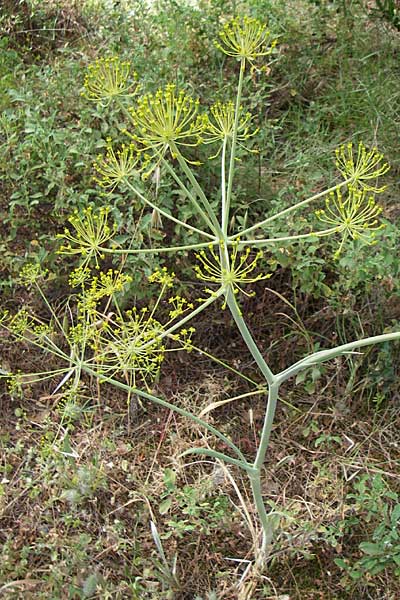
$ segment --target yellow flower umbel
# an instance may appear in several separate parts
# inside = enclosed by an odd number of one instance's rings
[[[110,58],[101,58],[97,60],[93,64],[89,65],[87,74],[85,78],[84,85],[85,90],[82,94],[88,99],[96,102],[103,101],[108,104],[114,98],[118,96],[123,97],[130,97],[137,93],[138,86],[136,82],[137,78],[137,74],[131,70],[130,62],[122,61],[117,57]]]
[[[270,278],[272,274],[263,274],[253,275],[259,261],[263,257],[263,253],[260,249],[251,259],[251,248],[247,247],[240,253],[238,249],[238,242],[234,242],[229,257],[230,267],[226,268],[222,266],[220,256],[211,244],[208,253],[203,250],[195,255],[201,264],[194,267],[197,278],[204,281],[217,283],[221,286],[227,288],[231,288],[234,294],[241,292],[250,298],[254,293],[245,292],[241,286],[247,284]],[[212,290],[206,289],[208,293],[215,294]],[[224,250],[223,243],[220,248]]]
[[[391,167],[384,161],[384,156],[375,147],[368,151],[361,141],[357,148],[356,157],[353,151],[353,144],[351,142],[336,149],[336,166],[345,179],[351,179],[351,185],[354,187],[360,187],[368,191],[379,193],[385,190],[386,186],[379,187],[373,182],[379,177],[387,172]]]
[[[89,264],[93,257],[98,267],[98,260],[104,258],[104,246],[114,235],[117,229],[115,224],[111,227],[108,222],[109,207],[102,207],[95,214],[91,206],[83,210],[81,215],[76,209],[68,220],[75,232],[72,232],[66,227],[63,233],[56,235],[58,239],[66,240],[67,243],[59,248],[58,253],[65,255],[79,255],[83,257],[82,268]]]
[[[245,59],[251,63],[259,57],[270,55],[277,43],[277,39],[271,40],[271,34],[266,25],[254,18],[246,16],[234,18],[225,24],[219,35],[221,42],[214,42],[217,48],[229,56],[235,57],[239,60]]]
[[[89,292],[93,298],[97,301],[105,297],[112,297],[119,292],[123,291],[126,284],[132,282],[132,277],[124,274],[116,270],[110,269],[106,272],[100,272],[98,276],[94,276],[92,279]]]
[[[325,209],[314,211],[320,221],[328,224],[337,228],[337,232],[342,234],[342,240],[338,250],[335,254],[336,259],[340,254],[344,243],[348,237],[354,240],[360,239],[365,243],[370,245],[375,243],[375,232],[383,228],[385,225],[380,223],[378,218],[382,211],[382,208],[376,204],[372,195],[367,196],[367,190],[359,190],[349,187],[344,200],[340,189],[330,193],[325,202],[326,206]]]
[[[104,371],[121,371],[129,376],[130,384],[135,386],[142,382],[147,386],[157,377],[164,358],[166,349],[161,335],[164,330],[163,325],[151,315],[146,307],[140,310],[134,307],[123,315],[119,315],[108,322],[107,327],[103,330],[98,343],[100,348],[97,358]]]
[[[217,143],[221,143],[232,138],[234,130],[235,120],[235,108],[233,102],[229,102],[225,103],[217,102],[210,109],[211,116],[208,121],[207,127],[203,135],[203,140],[205,144]],[[250,131],[250,127],[252,116],[248,111],[246,114],[240,106],[236,141],[243,147],[242,143],[257,133],[258,129]]]
[[[45,277],[47,273],[47,269],[42,269],[39,263],[26,263],[22,268],[19,274],[19,278],[22,284],[27,286],[35,284],[39,280]]]
[[[99,155],[93,165],[98,175],[95,180],[99,185],[111,193],[119,184],[130,177],[138,174],[139,170],[138,165],[141,154],[133,144],[125,145],[124,143],[119,150],[114,150],[110,137],[107,140],[106,155]]]
[[[175,85],[169,84],[164,89],[160,89],[154,94],[146,94],[138,100],[137,108],[130,110],[136,130],[131,136],[133,140],[141,145],[146,150],[151,150],[160,157],[169,149],[174,156],[177,146],[194,147],[201,143],[203,133],[207,123],[207,116],[198,116],[199,101],[194,99],[184,91],[177,92]]]
[[[190,349],[190,340],[194,331],[193,327],[177,331],[174,327],[169,331],[173,322],[178,320],[186,313],[193,309],[193,304],[178,296],[170,297],[167,302],[169,311],[167,320],[163,324],[155,318],[155,313],[166,293],[173,286],[174,274],[168,272],[165,266],[148,277],[149,282],[160,285],[161,289],[151,309],[144,307],[140,309],[135,307],[124,312],[118,310],[105,320],[95,316],[97,322],[102,322],[96,341],[96,361],[101,367],[103,373],[115,373],[119,371],[125,375],[131,385],[136,386],[140,383],[144,383],[148,389],[150,385],[157,377],[166,352],[174,351],[180,349]],[[119,291],[131,279],[116,272],[110,271],[102,277],[96,278],[92,282],[88,295],[98,301],[104,289],[114,293]],[[178,347],[167,348],[166,343],[168,339],[178,343]]]

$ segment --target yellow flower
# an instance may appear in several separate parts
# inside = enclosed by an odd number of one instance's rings
[[[40,264],[36,263],[26,263],[22,268],[20,272],[20,280],[23,285],[32,285],[37,282],[41,278],[42,278],[46,275],[48,271],[41,268]]]
[[[101,332],[98,345],[100,350],[96,360],[103,365],[103,369],[120,371],[131,375],[133,384],[138,384],[138,379],[145,383],[149,380],[153,382],[159,372],[162,361],[163,362],[166,350],[161,335],[163,331],[163,325],[150,315],[147,308],[139,310],[135,307],[125,312],[124,316],[120,315],[111,320],[107,329]]]
[[[262,250],[257,251],[254,257],[249,257],[252,251],[250,247],[246,247],[241,253],[238,249],[238,241],[233,244],[229,257],[229,267],[223,267],[221,264],[221,259],[212,245],[210,245],[208,254],[204,249],[195,255],[201,264],[194,266],[197,278],[205,281],[217,283],[226,288],[230,287],[235,295],[241,292],[250,298],[255,293],[247,293],[242,289],[241,285],[271,278],[271,274],[264,274],[260,273],[257,275],[252,274],[256,268],[259,261],[263,256]],[[221,242],[221,249],[224,250],[224,246]]]
[[[342,249],[345,240],[349,237],[354,240],[359,239],[370,245],[375,243],[375,232],[383,228],[385,225],[379,222],[378,218],[382,211],[382,207],[376,204],[373,195],[367,196],[367,191],[349,187],[345,198],[343,198],[340,188],[330,194],[325,202],[325,209],[315,211],[316,215],[320,221],[328,224],[337,228],[337,232],[342,234],[342,240],[339,249],[335,252],[335,257],[338,257]]]
[[[132,176],[137,175],[139,171],[138,166],[141,154],[133,144],[127,145],[123,144],[120,149],[116,150],[112,147],[111,140],[108,138],[106,152],[105,156],[99,155],[93,165],[99,177],[95,177],[95,181],[102,187],[112,192],[120,183]]]
[[[163,89],[159,89],[155,95],[147,94],[140,98],[136,109],[131,109],[132,120],[136,128],[135,132],[131,134],[127,132],[135,142],[140,143],[145,150],[153,150],[157,155],[162,155],[169,149],[174,156],[174,148],[178,146],[193,147],[199,145],[202,140],[202,135],[207,124],[207,117],[198,115],[199,102],[183,91],[177,92],[175,85],[169,84]]]
[[[343,145],[336,149],[336,166],[345,179],[351,179],[351,184],[354,188],[358,186],[368,191],[379,193],[385,190],[387,186],[378,187],[373,181],[388,171],[391,167],[384,160],[384,156],[375,147],[368,151],[363,143],[359,142],[356,156],[354,156],[353,147],[353,143],[349,142],[347,145]]]
[[[205,144],[220,142],[232,138],[235,121],[235,108],[232,101],[226,103],[216,102],[210,109],[211,117],[209,118],[207,126],[203,135],[203,140]],[[252,116],[248,111],[246,114],[240,106],[237,133],[237,142],[243,147],[242,143],[254,135],[258,132],[258,128],[251,132],[250,127]]]
[[[109,207],[102,207],[94,214],[91,206],[83,210],[81,214],[76,210],[68,220],[74,230],[74,234],[69,228],[65,228],[63,233],[56,235],[58,239],[66,240],[67,243],[59,248],[58,253],[65,255],[79,255],[83,257],[83,262],[81,266],[83,268],[94,258],[98,267],[98,260],[104,258],[104,244],[113,237],[117,228],[115,224],[111,227],[108,223]]]
[[[92,278],[90,289],[90,293],[95,300],[97,301],[104,297],[111,297],[124,289],[125,284],[132,282],[132,277],[124,274],[116,270],[109,269],[107,272],[100,272],[99,275]]]
[[[246,16],[234,18],[225,24],[219,35],[221,43],[215,42],[216,47],[229,56],[236,57],[238,60],[245,59],[252,63],[258,57],[270,55],[277,43],[277,39],[271,40],[271,34],[266,25],[254,18]]]
[[[173,272],[169,273],[166,267],[162,267],[161,269],[154,272],[147,278],[151,284],[156,282],[168,288],[173,287],[173,283],[175,279],[175,273]]]
[[[88,67],[88,72],[85,78],[84,85],[85,90],[82,94],[88,99],[97,102],[102,100],[108,103],[116,96],[130,97],[137,93],[138,86],[136,82],[137,74],[131,70],[130,62],[122,61],[117,57],[111,58],[100,58]]]

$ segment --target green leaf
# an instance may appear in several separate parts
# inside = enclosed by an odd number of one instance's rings
[[[377,543],[367,542],[364,542],[360,543],[359,547],[365,554],[372,555],[378,555],[382,553],[382,547],[381,545]]]
[[[400,504],[397,504],[393,509],[391,516],[391,523],[394,527],[398,525],[400,522]],[[400,538],[400,533],[399,536]]]
[[[160,514],[164,515],[165,514],[170,510],[172,503],[172,499],[169,497],[164,500],[163,500],[159,506],[159,510]]]
[[[99,579],[97,574],[90,574],[86,579],[83,585],[82,590],[84,597],[85,598],[89,598],[95,594],[98,583],[98,579]]]
[[[176,481],[176,473],[172,469],[168,468],[164,470],[164,484],[168,491],[171,491],[175,489]]]

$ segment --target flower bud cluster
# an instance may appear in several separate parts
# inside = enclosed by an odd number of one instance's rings
[[[210,109],[210,114],[206,128],[203,134],[203,141],[205,144],[218,143],[222,143],[227,140],[232,139],[235,125],[235,109],[233,101],[225,103],[217,102]],[[236,141],[240,146],[244,142],[258,133],[258,127],[251,132],[250,128],[252,117],[251,113],[245,112],[241,106],[239,112],[236,137]]]
[[[378,186],[374,180],[383,175],[391,168],[384,160],[384,156],[375,148],[368,150],[360,140],[357,148],[356,155],[353,149],[353,143],[351,142],[336,149],[336,166],[345,179],[351,179],[350,185],[354,187],[359,187],[371,192],[378,193],[383,192],[387,186]]]
[[[135,142],[141,145],[144,150],[149,150],[156,154],[161,156],[168,150],[174,155],[174,148],[179,146],[192,147],[199,145],[202,141],[202,135],[208,123],[207,116],[198,114],[199,102],[182,90],[178,92],[175,85],[169,84],[164,88],[159,90],[154,94],[147,94],[138,99],[136,108],[131,108],[130,111],[135,129],[134,133],[127,132]]]
[[[41,265],[38,263],[26,263],[21,269],[19,275],[19,279],[22,284],[28,286],[35,284],[40,279],[45,277],[48,271],[46,269],[42,269]]]
[[[365,189],[359,190],[349,186],[344,196],[339,188],[330,193],[325,202],[325,209],[320,209],[314,212],[319,220],[336,228],[337,232],[342,233],[342,241],[339,248],[335,253],[335,257],[338,257],[342,249],[345,240],[349,237],[354,240],[360,239],[365,243],[370,245],[375,243],[375,232],[381,229],[386,225],[380,223],[378,218],[382,212],[382,207],[376,204],[373,195],[368,195]]]
[[[124,144],[118,149],[114,149],[112,143],[111,138],[107,138],[106,155],[98,155],[96,161],[92,164],[97,174],[94,179],[101,187],[111,192],[122,182],[130,177],[138,175],[143,166],[138,166],[141,158],[141,153],[133,143],[128,144]]]
[[[90,205],[81,212],[75,210],[68,220],[74,231],[66,227],[62,233],[57,235],[57,238],[67,242],[59,247],[58,253],[64,255],[77,255],[83,257],[82,268],[86,266],[94,259],[97,267],[99,259],[104,258],[104,245],[115,235],[117,228],[116,224],[110,226],[108,222],[108,216],[110,211],[110,207],[101,207],[95,212]]]
[[[257,19],[247,16],[233,18],[225,24],[219,34],[221,42],[215,42],[216,47],[227,55],[235,57],[239,60],[245,59],[251,62],[260,57],[266,56],[271,54],[277,43],[277,39],[271,39],[271,34],[266,25]]]
[[[88,99],[97,102],[102,101],[108,104],[114,97],[121,96],[132,96],[137,93],[138,87],[136,82],[137,78],[137,74],[131,70],[131,66],[129,62],[120,60],[117,56],[108,58],[101,58],[92,63],[88,68],[84,83],[84,92],[81,94]]]
[[[229,260],[226,267],[222,261],[220,256],[211,244],[208,251],[202,250],[195,256],[201,264],[194,267],[197,278],[205,281],[217,283],[226,289],[231,288],[234,294],[242,293],[249,297],[255,294],[252,292],[248,293],[243,290],[242,285],[252,283],[270,278],[272,274],[265,274],[259,273],[255,276],[254,272],[257,267],[259,261],[263,256],[263,250],[257,251],[254,256],[251,256],[252,248],[246,247],[243,251],[239,251],[239,240],[233,244],[229,254]],[[220,246],[222,253],[225,250],[223,242]],[[207,288],[206,292],[211,292]]]

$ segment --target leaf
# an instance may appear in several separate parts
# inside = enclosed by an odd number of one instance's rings
[[[164,470],[164,484],[168,491],[174,490],[176,482],[176,473],[172,469],[168,468]]]
[[[400,522],[400,504],[397,504],[394,508],[391,515],[391,523],[393,527],[397,526]]]
[[[169,497],[164,500],[163,500],[159,506],[159,511],[161,515],[163,515],[167,513],[170,509],[172,504],[172,499]]]
[[[343,559],[339,558],[335,558],[337,559],[334,559],[334,563],[340,568],[344,570],[348,570],[349,566],[347,562]]]
[[[99,579],[97,574],[90,574],[86,579],[82,587],[82,591],[83,593],[85,598],[89,598],[95,594]]]
[[[359,548],[366,554],[375,556],[381,554],[382,552],[382,548],[380,544],[369,542],[364,542],[360,543]]]
[[[393,561],[396,565],[400,566],[400,553],[397,553],[392,556]]]

